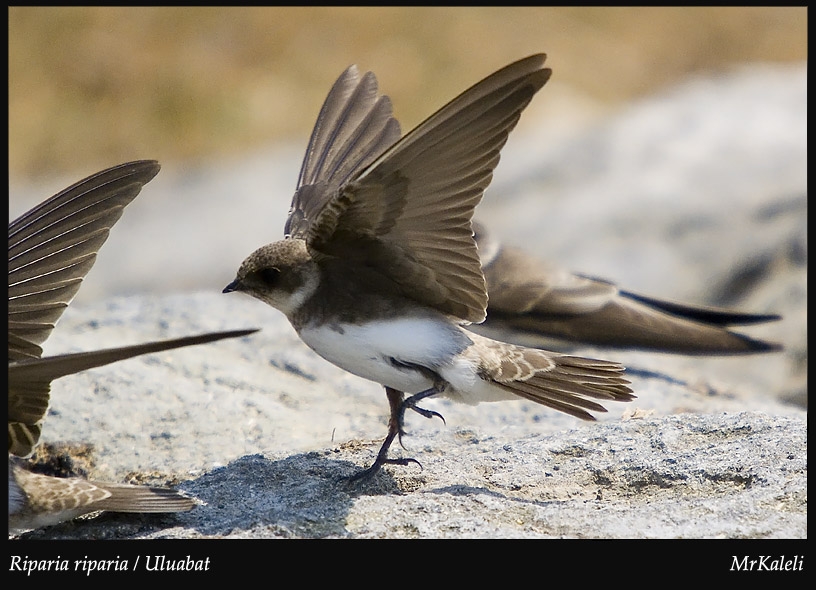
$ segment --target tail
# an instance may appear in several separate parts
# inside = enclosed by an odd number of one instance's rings
[[[505,391],[584,420],[596,420],[588,411],[607,412],[606,408],[595,400],[630,402],[636,398],[623,375],[625,370],[621,364],[615,362],[572,356],[500,342],[469,333],[470,338],[479,344],[479,348],[490,352],[480,358],[479,376]]]
[[[193,499],[183,495],[173,489],[123,484],[117,484],[93,482],[86,482],[105,490],[110,495],[104,500],[99,502],[96,508],[100,510],[131,513],[157,513],[180,512],[189,511],[197,504]]]
[[[498,386],[524,398],[584,420],[596,420],[588,410],[598,412],[607,412],[606,408],[593,400],[601,400],[627,402],[636,398],[629,386],[629,381],[622,377],[625,370],[622,365],[612,362],[566,355],[550,358],[551,368],[539,370],[528,379],[505,382],[497,381]],[[535,355],[540,350],[523,348],[525,358]]]
[[[35,473],[9,461],[9,531],[20,531],[49,526],[93,512],[104,511],[131,513],[167,513],[188,511],[198,504],[195,500],[171,489],[115,483],[96,482],[77,477],[61,478]]]

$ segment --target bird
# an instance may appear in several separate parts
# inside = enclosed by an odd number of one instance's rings
[[[306,151],[282,239],[261,247],[242,261],[235,278],[223,292],[243,292],[282,311],[306,345],[323,358],[353,374],[383,385],[390,405],[389,431],[372,466],[349,478],[355,482],[370,479],[385,465],[419,463],[414,458],[389,458],[389,449],[396,436],[402,443],[405,410],[410,409],[425,417],[442,416],[417,405],[433,395],[468,404],[524,398],[589,421],[595,419],[591,412],[607,411],[598,401],[628,401],[635,399],[620,363],[572,356],[495,341],[468,330],[467,325],[485,320],[488,296],[470,221],[499,160],[500,151],[524,109],[553,72],[544,66],[545,54],[536,54],[508,65],[463,92],[403,137],[387,96],[378,94],[376,77],[351,65],[334,83],[320,111]]]
[[[14,534],[53,525],[91,513],[104,511],[130,513],[165,513],[189,511],[198,504],[195,500],[171,489],[158,487],[95,481],[79,477],[56,477],[33,472],[10,456],[9,467],[9,532]]]
[[[9,224],[8,393],[8,421],[10,517],[13,509],[42,510],[52,519],[56,513],[67,518],[93,500],[98,509],[137,512],[178,511],[192,508],[191,500],[171,490],[159,494],[163,501],[145,500],[155,497],[156,492],[141,492],[111,484],[66,482],[40,474],[24,475],[25,465],[12,457],[29,457],[39,442],[50,401],[51,383],[58,378],[136,356],[251,334],[256,329],[215,332],[106,349],[42,357],[42,345],[50,335],[65,310],[75,296],[114,224],[120,219],[124,209],[160,170],[158,162],[146,160],[126,163],[106,169],[76,183],[44,201]],[[11,505],[11,488],[20,489],[17,504]],[[59,497],[62,493],[75,495],[72,500]]]
[[[782,344],[755,339],[727,329],[732,326],[751,325],[780,320],[780,315],[748,313],[713,307],[689,305],[642,295],[621,289],[611,281],[570,272],[553,262],[537,258],[521,248],[504,245],[492,236],[483,224],[474,221],[473,225],[488,292],[489,302],[485,321],[471,327],[480,334],[534,347],[552,346],[556,340],[617,349],[635,349],[689,355],[740,355],[781,351]]]

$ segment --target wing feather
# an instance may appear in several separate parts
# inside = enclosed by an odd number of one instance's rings
[[[138,161],[120,165],[92,175],[55,195],[9,224],[9,360],[17,360],[41,356],[40,346],[49,336],[61,314],[76,294],[83,279],[95,262],[96,254],[108,236],[110,229],[120,217],[124,208],[159,171],[160,167],[156,161]]]
[[[530,100],[549,78],[551,70],[542,68],[545,56],[535,55],[510,65],[467,90],[389,148],[336,193],[328,191],[330,197],[312,220],[305,235],[310,250],[317,260],[322,256],[343,257],[357,260],[378,268],[401,288],[405,295],[466,321],[482,321],[486,315],[487,295],[471,224],[474,209],[481,199],[499,159],[499,151]]]
[[[292,237],[303,237],[318,214],[337,193],[340,187],[376,158],[388,147],[398,140],[401,134],[398,121],[393,117],[390,99],[386,96],[377,96],[377,80],[370,71],[361,77],[356,66],[351,65],[336,81],[323,104],[309,142],[299,176],[296,190],[284,230],[285,235]]]

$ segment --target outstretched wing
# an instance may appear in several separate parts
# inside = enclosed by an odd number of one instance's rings
[[[340,257],[351,263],[358,262],[381,272],[410,298],[466,321],[479,322],[485,318],[487,294],[471,226],[471,217],[492,177],[492,173],[499,160],[499,153],[527,104],[550,77],[551,70],[542,68],[545,55],[534,55],[503,68],[461,94],[388,149],[337,191],[329,190],[327,201],[309,223],[305,238],[312,254],[319,261],[321,256]]]
[[[93,265],[98,251],[107,238],[110,229],[122,215],[123,210],[139,193],[142,187],[158,173],[160,166],[156,161],[138,161],[120,165],[100,172],[81,181],[55,195],[9,224],[9,361],[42,356],[41,344],[47,339],[64,310],[76,294],[84,277]]]
[[[330,91],[321,109],[310,139],[299,176],[296,190],[284,230],[285,235],[293,237],[305,237],[311,222],[341,187],[385,150],[400,138],[400,125],[392,115],[390,99],[386,96],[377,96],[377,82],[373,73],[369,72],[361,76],[356,65],[351,65],[337,80]]]

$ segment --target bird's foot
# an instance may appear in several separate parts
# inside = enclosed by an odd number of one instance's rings
[[[387,464],[392,465],[400,465],[404,466],[413,463],[417,465],[422,469],[422,465],[416,459],[410,458],[401,458],[397,459],[389,458],[382,459],[378,458],[370,467],[347,478],[348,483],[357,483],[371,480],[380,470],[382,466]]]

